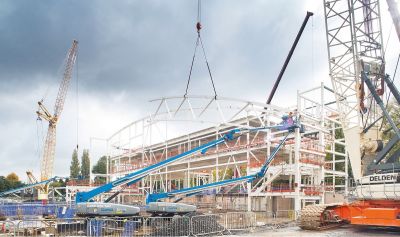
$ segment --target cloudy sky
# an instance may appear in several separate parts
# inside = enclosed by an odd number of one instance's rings
[[[192,0],[100,1],[62,0],[58,1],[1,0],[0,5],[0,142],[1,176],[16,171],[24,181],[26,169],[39,174],[41,143],[48,124],[36,121],[37,101],[43,98],[48,109],[53,112],[54,100],[62,75],[62,63],[73,39],[79,40],[79,55],[63,112],[58,127],[55,171],[56,175],[68,175],[71,153],[78,142],[81,149],[90,148],[90,137],[107,137],[123,126],[152,112],[155,107],[148,100],[165,96],[184,94],[196,36],[197,1]],[[275,104],[285,106],[294,104],[296,91],[316,86],[322,81],[329,83],[326,45],[324,27],[322,1],[316,0],[299,1],[295,0],[270,1],[226,0],[211,1],[204,0],[202,10],[203,38],[218,94],[224,96],[264,102],[303,20],[307,10],[314,11],[315,16],[310,20],[274,99]],[[189,94],[212,94],[204,64],[197,60],[193,74],[193,82]],[[388,72],[391,73],[399,50],[394,28],[389,39],[387,60]],[[385,42],[388,37],[391,26],[391,21],[385,1],[382,1],[382,17]],[[103,147],[97,144],[92,147]]]

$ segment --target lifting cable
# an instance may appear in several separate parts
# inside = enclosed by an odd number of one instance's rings
[[[192,59],[189,75],[188,79],[184,96],[186,99],[188,92],[189,86],[192,74],[193,67],[197,51],[198,46],[200,45],[202,49],[203,55],[208,71],[209,75],[212,85],[214,93],[215,99],[217,98],[217,94],[215,86],[210,68],[206,55],[205,49],[202,40],[200,32],[202,28],[201,21],[201,0],[198,0],[197,19],[196,27],[197,31],[197,37],[194,52]]]

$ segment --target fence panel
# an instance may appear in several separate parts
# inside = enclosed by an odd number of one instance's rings
[[[28,220],[24,220],[18,221],[16,231],[16,236],[43,236],[50,235],[52,236],[56,235],[56,220],[45,220],[35,219],[32,219]]]
[[[189,217],[182,216],[177,216],[173,217],[150,217],[145,220],[145,225],[142,232],[143,236],[189,236],[190,232],[190,225],[191,221]]]
[[[117,237],[139,236],[143,235],[138,231],[143,225],[144,219],[141,217],[131,217],[129,218],[106,218],[108,219],[100,218],[93,218],[87,219],[86,230],[86,235],[92,237],[102,236]]]
[[[0,221],[0,236],[6,236],[4,237],[12,236],[16,236],[15,233],[16,227],[14,222],[8,221]]]
[[[62,204],[64,205],[58,204],[51,204],[29,203],[25,203],[21,204],[8,204],[0,205],[0,215],[10,218],[18,219],[22,219],[27,217],[29,218],[33,218],[36,216],[44,215],[45,216],[56,216],[60,218],[71,218],[75,215],[74,207],[70,205]]]
[[[195,236],[205,235],[216,234],[222,234],[225,230],[225,228],[223,224],[224,220],[221,216],[222,215],[210,214],[206,214],[208,215],[203,215],[193,216],[191,219],[191,234]]]
[[[256,226],[256,214],[252,212],[230,212],[222,214],[225,220],[225,228],[230,231],[239,230],[245,230],[253,228]]]
[[[56,219],[56,226],[55,224],[56,231],[55,236],[85,236],[86,234],[87,224],[87,220],[82,218],[64,218],[62,219]]]
[[[89,237],[106,236],[112,237],[143,236],[188,236],[219,235],[229,233],[232,231],[243,231],[250,230],[256,226],[256,214],[253,212],[230,212],[221,214],[211,214],[195,215],[190,217],[186,216],[162,217],[146,217],[114,218],[68,218],[46,219],[29,219],[14,221],[4,221],[0,222],[0,236],[53,236],[57,237],[74,236],[85,236]]]

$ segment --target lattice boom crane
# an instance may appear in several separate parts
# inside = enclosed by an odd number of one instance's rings
[[[39,108],[36,112],[39,117],[44,119],[48,121],[49,123],[47,134],[44,146],[43,157],[42,157],[40,170],[41,174],[41,181],[47,180],[52,177],[53,173],[54,161],[55,156],[56,136],[56,126],[59,119],[64,106],[65,101],[68,89],[72,76],[72,71],[76,60],[77,54],[78,41],[74,39],[72,45],[67,54],[65,61],[65,69],[59,90],[57,96],[54,108],[54,114],[52,115],[49,111],[44,105],[42,100],[38,102]],[[39,199],[43,200],[47,199],[48,189],[48,184],[39,193]]]

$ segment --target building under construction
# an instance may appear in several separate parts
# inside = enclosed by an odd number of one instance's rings
[[[314,88],[297,94],[297,105],[289,108],[281,108],[277,106],[235,99],[208,97],[173,97],[157,99],[152,102],[158,104],[156,111],[149,116],[131,123],[116,132],[106,140],[109,159],[107,179],[112,181],[145,167],[186,151],[220,137],[232,128],[269,126],[280,123],[282,115],[293,113],[300,117],[306,133],[295,132],[288,140],[273,161],[264,179],[255,184],[247,183],[208,190],[193,197],[186,198],[182,202],[195,203],[200,208],[211,208],[215,210],[240,210],[265,211],[275,215],[281,213],[287,215],[294,211],[300,211],[303,206],[310,203],[321,203],[337,201],[347,195],[348,178],[346,153],[337,112],[335,107],[333,91],[324,85]],[[139,182],[124,189],[114,202],[144,204],[147,193],[169,192],[173,190],[197,186],[222,180],[253,174],[259,169],[282,138],[283,131],[271,131],[267,130],[245,135],[234,141],[226,142],[205,153],[192,156],[154,172]],[[77,192],[94,188],[71,183],[67,188],[67,201],[73,201]],[[98,198],[104,201],[110,194],[105,193]]]

